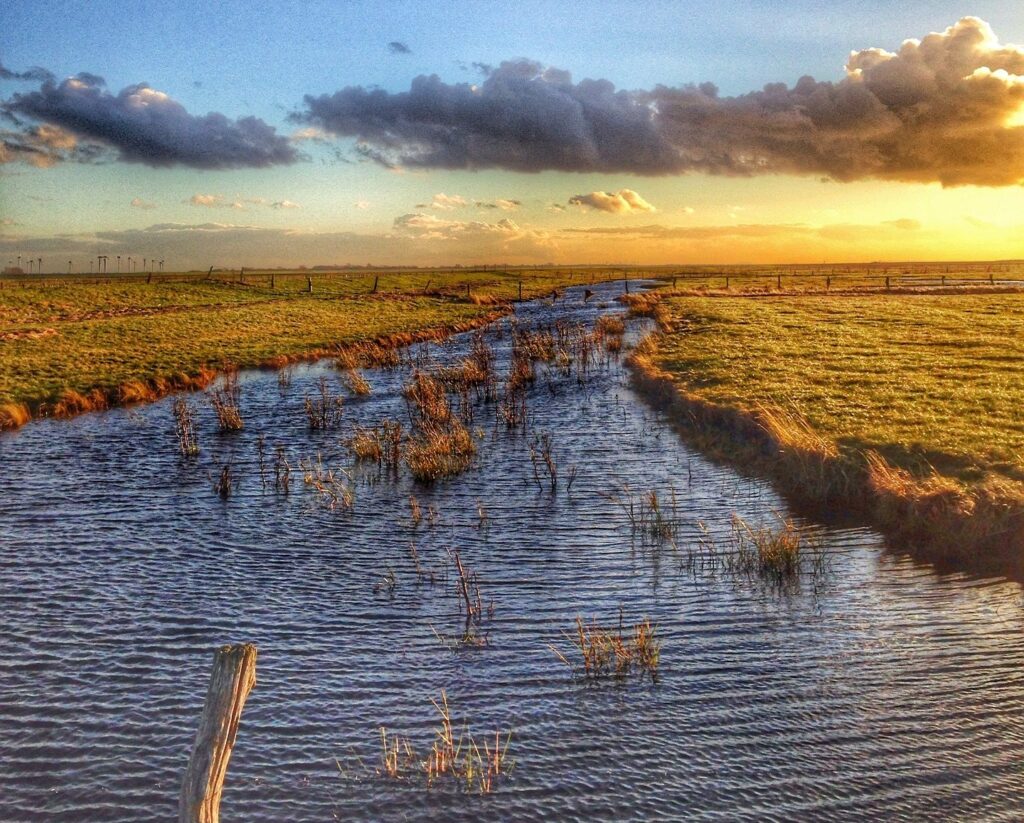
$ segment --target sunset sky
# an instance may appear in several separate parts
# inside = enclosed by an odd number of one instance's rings
[[[963,2],[617,3],[282,3],[14,2],[0,10],[0,248],[3,261],[43,257],[45,270],[87,270],[96,254],[164,258],[167,269],[332,264],[749,263],[1024,257],[1024,8],[1018,0]]]

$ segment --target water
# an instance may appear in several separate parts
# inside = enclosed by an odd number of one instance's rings
[[[698,520],[721,538],[735,512],[755,524],[773,522],[786,505],[768,486],[693,454],[627,387],[624,368],[613,362],[580,386],[573,380],[539,381],[530,398],[531,432],[552,432],[563,482],[556,495],[536,489],[528,455],[530,437],[493,430],[493,409],[477,409],[483,436],[475,468],[428,488],[359,471],[353,512],[329,511],[296,479],[288,497],[263,489],[256,464],[256,435],[286,445],[292,464],[321,452],[326,465],[350,465],[341,439],[353,425],[406,414],[398,393],[408,372],[367,372],[374,394],[346,403],[344,432],[309,433],[301,403],[321,375],[338,379],[330,366],[301,367],[283,397],[273,372],[243,375],[244,432],[218,436],[206,405],[200,411],[202,456],[192,463],[177,456],[169,403],[32,425],[0,439],[0,821],[133,821],[174,819],[180,782],[205,690],[213,647],[246,640],[259,644],[258,681],[246,707],[221,806],[224,821],[417,820],[823,820],[1020,819],[1024,814],[1024,641],[1020,589],[1007,581],[944,577],[885,551],[880,537],[867,530],[819,527],[830,573],[789,593],[689,572],[680,561],[699,538]],[[478,733],[511,728],[514,771],[488,796],[376,776],[381,725],[428,748],[440,689],[446,690],[455,718]],[[550,650],[579,614],[615,623],[621,606],[627,620],[651,617],[664,640],[659,682],[580,683]],[[448,546],[460,549],[494,607],[487,648],[450,650],[436,636],[457,633],[462,623],[452,584],[417,585],[408,549],[412,541],[424,563],[439,569]],[[677,496],[678,549],[635,545],[624,512],[606,497],[624,483]],[[521,306],[523,320],[593,319],[619,287],[602,285],[587,306],[574,290],[562,302]],[[211,477],[230,459],[240,484],[226,502],[213,493]],[[409,494],[438,512],[439,523],[411,528]],[[465,338],[431,350],[439,361],[459,359],[468,347]],[[510,340],[493,329],[489,334],[503,366]],[[392,594],[376,585],[390,568],[398,581]],[[574,464],[578,475],[568,495],[564,481]]]

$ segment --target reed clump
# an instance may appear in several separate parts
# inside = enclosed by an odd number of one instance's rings
[[[317,500],[328,509],[350,510],[354,504],[355,498],[354,484],[350,475],[343,470],[325,466],[319,453],[315,459],[311,458],[300,462],[304,484],[316,494]]]
[[[371,427],[355,426],[353,436],[346,442],[358,461],[375,462],[391,470],[397,470],[402,455],[403,425],[397,421],[386,419]]]
[[[346,385],[353,395],[360,396],[368,396],[371,392],[371,387],[369,383],[357,368],[351,368],[345,373],[344,380]]]
[[[175,429],[180,453],[184,456],[195,456],[199,454],[198,433],[194,406],[183,397],[177,397],[173,403],[172,410],[175,422]]]
[[[443,689],[439,700],[431,701],[440,718],[430,748],[425,758],[419,759],[409,737],[395,734],[389,735],[385,728],[381,728],[381,755],[377,771],[379,775],[395,779],[423,779],[427,789],[442,781],[449,781],[467,791],[489,794],[496,788],[501,778],[510,773],[514,765],[508,755],[511,741],[511,731],[502,734],[499,730],[483,738],[483,744],[478,744],[465,724],[457,733],[446,693]]]
[[[426,373],[417,371],[403,391],[413,425],[413,433],[405,447],[405,461],[415,479],[425,482],[456,475],[469,468],[476,453],[476,444],[462,420],[453,413],[447,394],[441,382]]]
[[[240,431],[244,426],[240,408],[240,400],[241,394],[238,369],[227,364],[224,368],[220,386],[211,391],[209,395],[211,403],[215,411],[220,431],[225,432]]]
[[[625,631],[621,612],[618,629],[607,629],[593,622],[588,626],[580,615],[576,620],[576,632],[566,632],[566,637],[574,647],[572,659],[552,645],[551,650],[576,674],[588,679],[599,679],[609,677],[624,678],[633,673],[642,679],[645,675],[656,682],[660,663],[661,643],[656,634],[656,627],[646,618]]]
[[[325,430],[336,428],[341,422],[343,411],[344,400],[342,396],[331,391],[328,381],[326,377],[320,377],[317,383],[317,391],[315,395],[306,395],[304,402],[304,408],[310,430]]]

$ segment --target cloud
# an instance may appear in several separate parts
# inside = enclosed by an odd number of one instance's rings
[[[120,161],[158,167],[184,166],[199,169],[257,168],[297,162],[299,155],[289,140],[263,121],[252,116],[231,120],[218,112],[196,117],[167,95],[144,84],[130,85],[115,95],[107,92],[102,78],[85,72],[58,83],[48,76],[37,91],[17,94],[2,102],[2,110],[9,115],[26,117],[58,128],[79,138],[112,148]]]
[[[504,211],[514,211],[522,206],[522,200],[499,198],[494,201],[475,201],[474,205],[478,208],[489,209],[498,209]]]
[[[0,164],[19,162],[39,168],[47,168],[64,161],[75,160],[82,162],[99,162],[103,156],[103,149],[93,144],[81,144],[74,135],[62,129],[44,124],[14,130],[0,130]]]
[[[901,218],[899,219],[883,221],[881,224],[906,231],[915,231],[921,229],[922,225],[919,220],[908,218]]]
[[[32,67],[24,72],[15,72],[8,69],[0,62],[0,80],[17,81],[26,81],[43,82],[54,79],[52,73],[40,67]]]
[[[0,226],[5,226],[9,227],[22,225],[11,218],[5,217],[0,219]]]
[[[392,41],[388,43],[388,49],[391,54],[411,54],[412,51],[408,45],[400,41]]]
[[[361,210],[365,210],[369,209],[371,205],[369,201],[364,200],[360,200],[353,203],[354,208]]]
[[[844,78],[835,83],[802,77],[791,87],[779,82],[735,97],[721,96],[712,83],[627,91],[599,78],[573,82],[570,73],[526,60],[508,61],[488,71],[481,84],[447,84],[434,75],[415,77],[408,90],[396,93],[352,85],[329,95],[307,96],[292,120],[320,127],[331,134],[355,138],[361,156],[389,166],[456,169],[499,168],[525,172],[550,170],[668,175],[696,172],[725,175],[800,174],[840,180],[881,179],[961,185],[1008,185],[1024,181],[1024,48],[1001,44],[986,22],[967,16],[944,31],[904,42],[896,53],[872,47],[851,53]]]
[[[142,198],[136,197],[129,202],[131,207],[143,210],[152,210],[157,208],[156,204],[152,202],[143,200]]]
[[[402,215],[394,219],[393,226],[396,232],[413,237],[419,240],[454,242],[461,246],[482,246],[504,253],[536,259],[549,255],[554,245],[551,235],[546,232],[522,227],[507,217],[494,222],[447,220],[432,214],[416,212]]]
[[[450,196],[442,192],[434,195],[429,204],[417,204],[416,208],[430,208],[442,210],[451,210],[468,205],[468,201],[463,197],[459,195],[454,195]]]
[[[657,211],[654,207],[633,190],[624,188],[614,193],[597,191],[586,194],[575,195],[568,200],[569,204],[582,206],[605,212],[616,214],[628,214]]]
[[[285,200],[277,201],[271,203],[270,205],[271,209],[280,210],[296,209],[301,208],[299,204],[286,199]]]
[[[216,194],[206,194],[198,193],[193,195],[188,199],[182,202],[195,206],[210,208],[231,208],[239,210],[244,210],[246,205],[240,200],[229,200],[222,195]]]

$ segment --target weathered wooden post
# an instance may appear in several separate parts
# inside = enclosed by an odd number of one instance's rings
[[[307,276],[307,289],[308,293],[312,293],[313,291],[313,287],[312,280],[310,276]]]
[[[379,275],[375,275],[373,286],[370,294],[376,294],[378,289]]]
[[[523,299],[523,289],[522,280],[518,280],[518,302],[522,303]]]
[[[730,277],[727,275],[725,279],[725,288],[727,291],[730,287]]]
[[[777,277],[777,288],[780,292],[782,290],[781,275],[782,274],[778,274]]]
[[[629,294],[629,287],[628,272],[625,270],[623,270],[624,289],[626,294]]]
[[[275,290],[275,274],[272,272],[270,275],[270,288],[271,290]]]
[[[224,645],[215,651],[212,673],[198,730],[181,789],[179,812],[179,823],[218,823],[221,794],[230,756],[234,745],[244,704],[256,681],[255,675],[257,648],[251,644]]]

